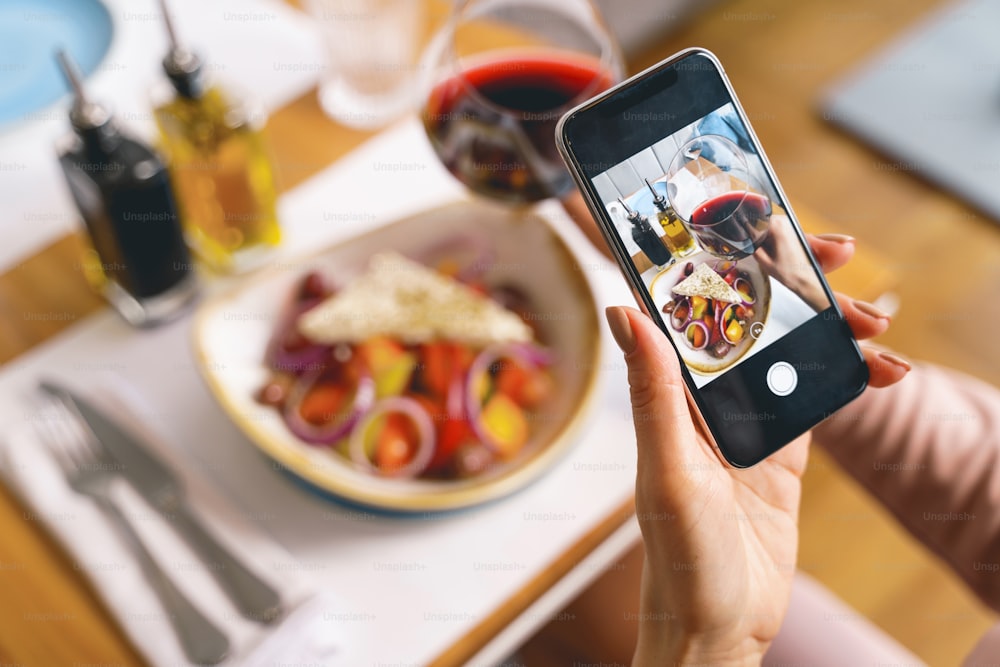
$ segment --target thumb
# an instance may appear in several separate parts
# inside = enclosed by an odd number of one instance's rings
[[[637,441],[639,466],[664,474],[688,471],[694,469],[689,464],[705,462],[705,452],[696,435],[677,355],[662,331],[646,316],[634,308],[608,307],[605,313],[613,336],[624,353],[628,369],[631,401]]]

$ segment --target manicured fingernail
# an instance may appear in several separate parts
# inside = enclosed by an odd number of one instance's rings
[[[912,365],[906,360],[893,354],[885,352],[882,352],[878,355],[881,360],[900,367],[908,371],[912,370]]]
[[[892,317],[887,313],[878,308],[872,304],[861,300],[855,300],[853,303],[856,308],[863,313],[877,319],[883,319],[888,320]]]
[[[848,235],[832,233],[822,234],[816,235],[816,238],[826,241],[845,244],[846,243],[853,243],[856,239],[853,237]]]
[[[616,306],[606,308],[606,317],[613,336],[616,342],[623,352],[627,354],[635,348],[637,341],[629,320],[624,309]]]

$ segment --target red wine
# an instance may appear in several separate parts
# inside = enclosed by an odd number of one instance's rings
[[[572,189],[572,182],[555,148],[554,132],[557,121],[570,103],[604,90],[612,84],[612,76],[592,59],[526,54],[478,64],[441,83],[432,90],[424,109],[424,124],[434,147],[447,168],[470,189],[490,197],[515,202],[530,202],[564,194]]]
[[[714,255],[731,259],[738,259],[751,255],[767,236],[771,211],[771,202],[767,196],[751,192],[735,191],[715,196],[696,207],[691,215],[691,231],[705,250]]]

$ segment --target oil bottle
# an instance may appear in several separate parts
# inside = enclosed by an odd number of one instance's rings
[[[261,130],[262,118],[242,100],[208,81],[201,58],[179,44],[165,1],[160,0],[171,47],[162,64],[170,85],[155,106],[154,113],[174,190],[178,200],[189,245],[197,257],[211,269],[223,273],[241,272],[258,264],[280,240],[281,234],[276,211],[277,194],[272,166]]]
[[[666,197],[655,189],[649,179],[644,180],[653,197],[653,201],[657,209],[657,219],[665,233],[663,239],[668,248],[675,257],[683,257],[693,253],[698,249],[693,238],[669,204]]]

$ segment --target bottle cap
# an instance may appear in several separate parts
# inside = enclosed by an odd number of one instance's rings
[[[653,196],[653,201],[656,206],[662,210],[664,210],[666,206],[666,198],[656,190],[648,178],[645,178],[644,180]]]
[[[159,0],[170,44],[170,48],[162,63],[165,72],[174,87],[181,96],[191,99],[199,97],[203,91],[202,71],[203,67],[201,59],[193,52],[181,46],[177,38],[175,29],[165,0]]]
[[[626,216],[630,222],[635,223],[640,222],[641,216],[638,212],[630,208],[623,198],[619,197],[618,200],[621,204],[626,212]]]

